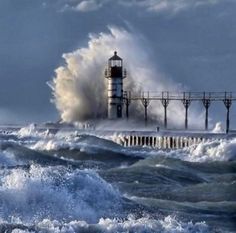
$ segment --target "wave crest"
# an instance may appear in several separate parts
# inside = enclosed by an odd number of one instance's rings
[[[95,222],[104,215],[113,216],[113,213],[118,211],[120,207],[120,195],[113,187],[102,179],[95,171],[87,170],[78,170],[71,171],[61,166],[44,168],[39,166],[31,165],[28,171],[19,168],[8,171],[3,176],[0,188],[0,198],[1,196],[0,208],[5,211],[0,213],[1,218],[11,222],[13,218],[19,218],[24,222],[32,223],[34,221],[42,221],[47,215],[49,219],[64,220],[77,219],[84,220],[90,223]]]
[[[133,215],[129,215],[125,220],[118,219],[102,218],[97,222],[99,223],[93,225],[89,224],[85,221],[81,221],[75,220],[64,224],[57,221],[56,220],[52,221],[48,219],[45,219],[37,224],[35,228],[40,232],[55,233],[53,232],[64,233],[68,232],[75,233],[81,232],[86,233],[121,233],[125,232],[148,233],[194,233],[205,233],[212,232],[206,223],[202,222],[192,223],[194,222],[189,222],[185,223],[178,220],[172,216],[168,216],[160,220],[147,217],[144,217],[136,219]],[[29,232],[28,230],[19,232]]]

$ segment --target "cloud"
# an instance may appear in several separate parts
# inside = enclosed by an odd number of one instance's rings
[[[74,6],[74,10],[80,11],[83,12],[93,11],[97,10],[102,7],[105,2],[104,0],[104,2],[100,2],[100,3],[94,0],[85,0],[81,2],[75,7]]]
[[[116,0],[115,3],[125,7],[135,7],[144,8],[146,11],[151,12],[157,12],[155,13],[166,12],[175,13],[191,8],[195,8],[200,6],[209,5],[214,5],[218,3],[223,2],[223,0],[131,0],[130,1],[124,0]],[[83,12],[95,11],[100,9],[104,6],[110,2],[113,2],[110,0],[89,0],[77,1],[75,0],[76,4],[71,5],[71,3],[69,0],[66,4],[66,8],[70,8],[70,9],[78,11]],[[224,0],[225,1],[232,1],[230,0]]]
[[[64,3],[65,3],[62,9],[62,11],[67,10],[71,10],[81,12],[87,12],[96,11],[98,10],[108,3],[111,0],[77,0],[71,1],[65,0]]]
[[[210,5],[214,5],[224,0],[135,0],[128,2],[124,0],[120,0],[120,3],[125,6],[137,6],[143,8],[145,8],[145,10],[159,13],[160,12],[167,11],[175,13],[185,9],[199,7],[197,6]]]

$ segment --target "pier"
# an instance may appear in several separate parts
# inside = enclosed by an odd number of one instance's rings
[[[123,132],[119,135],[113,139],[113,141],[125,147],[147,147],[159,149],[182,149],[193,145],[197,145],[201,143],[224,139],[227,140],[236,136],[235,134],[230,134],[228,135],[222,134],[206,133],[208,134],[200,133],[195,133],[187,132],[183,133],[163,132],[164,133],[151,132],[129,131],[131,132]]]
[[[168,111],[168,106],[171,101],[182,101],[185,112],[185,121],[184,123],[186,131],[188,128],[188,114],[191,103],[195,101],[202,102],[203,106],[205,109],[205,130],[208,130],[209,112],[210,105],[214,102],[222,102],[226,108],[226,132],[228,135],[230,128],[230,109],[232,105],[233,101],[236,101],[236,93],[230,92],[171,92],[167,91],[163,92],[141,92],[139,95],[135,94],[133,95],[130,91],[125,91],[123,97],[124,103],[126,107],[126,114],[127,120],[129,117],[129,108],[130,104],[134,101],[140,101],[144,107],[144,116],[145,126],[148,122],[148,107],[151,101],[160,101],[163,107],[164,116],[164,120],[163,125],[166,130],[168,126],[168,119],[167,115]]]

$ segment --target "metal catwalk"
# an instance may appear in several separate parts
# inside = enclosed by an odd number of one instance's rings
[[[132,101],[141,101],[144,107],[144,116],[145,124],[147,124],[148,114],[147,110],[149,105],[151,101],[160,101],[163,106],[164,110],[164,126],[166,129],[168,124],[167,117],[167,109],[170,101],[180,101],[183,103],[185,110],[185,129],[188,129],[188,111],[190,106],[193,101],[198,101],[202,102],[205,109],[205,129],[208,130],[208,114],[210,106],[212,102],[221,101],[223,102],[225,106],[227,111],[226,118],[226,133],[230,132],[229,131],[230,123],[230,110],[233,101],[236,101],[236,93],[232,92],[171,92],[167,91],[161,92],[142,92],[138,94],[134,94],[129,91],[125,91],[123,97],[124,104],[126,105],[126,117],[129,118],[129,107]]]

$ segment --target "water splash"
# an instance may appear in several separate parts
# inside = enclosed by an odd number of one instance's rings
[[[125,65],[128,71],[128,76],[124,83],[124,89],[138,93],[141,91],[161,91],[165,90],[174,91],[179,91],[181,85],[169,79],[157,69],[155,64],[151,61],[151,56],[147,50],[148,44],[142,36],[134,32],[130,32],[120,28],[110,26],[107,33],[91,34],[89,37],[88,47],[80,48],[71,53],[63,54],[65,64],[55,70],[55,77],[50,85],[53,91],[53,101],[60,113],[62,120],[66,122],[73,122],[87,120],[93,118],[105,116],[107,109],[107,100],[106,81],[104,77],[104,71],[107,60],[113,53],[116,49],[124,60]],[[183,108],[182,104],[177,102],[169,107],[169,123],[180,126],[183,122]],[[161,120],[163,113],[163,108],[158,101],[153,101],[148,108],[150,118],[155,118],[155,120]],[[143,118],[143,107],[140,101],[133,102],[130,109],[134,116]],[[193,115],[190,118],[195,114],[192,110]]]

